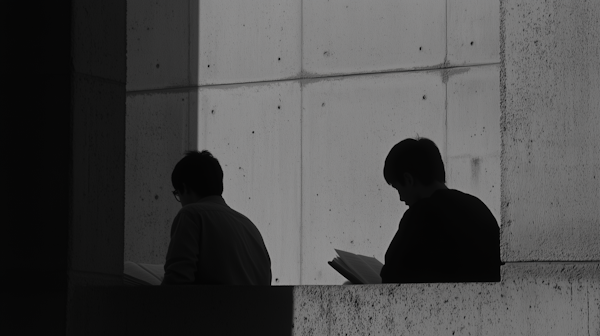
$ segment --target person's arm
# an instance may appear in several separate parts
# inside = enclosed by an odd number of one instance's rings
[[[183,208],[176,217],[173,224],[171,232],[171,239],[168,250],[164,267],[165,271],[164,279],[161,285],[175,285],[190,284],[194,283],[200,249],[201,221],[200,216],[196,216]]]

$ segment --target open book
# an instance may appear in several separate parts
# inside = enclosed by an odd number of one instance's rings
[[[328,263],[332,267],[353,284],[381,284],[382,282],[380,275],[383,264],[375,258],[335,249],[338,256]]]
[[[160,285],[164,277],[164,264],[147,264],[137,263],[126,261],[124,264],[124,268],[123,281],[125,285],[139,286],[140,285]]]

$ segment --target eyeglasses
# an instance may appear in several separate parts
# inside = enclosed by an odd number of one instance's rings
[[[178,190],[173,190],[172,192],[175,198],[178,202],[182,202],[180,200],[180,194]]]

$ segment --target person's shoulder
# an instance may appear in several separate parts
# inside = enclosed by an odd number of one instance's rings
[[[182,207],[179,211],[177,215],[178,216],[195,217],[215,210],[212,204],[208,203],[193,203]]]
[[[477,196],[470,194],[457,190],[452,189],[448,189],[448,196],[455,201],[452,202],[454,206],[469,210],[469,212],[478,217],[486,219],[486,221],[493,222],[496,226],[497,224],[496,220],[491,211],[489,207],[480,199]]]
[[[456,200],[469,203],[476,203],[484,205],[484,203],[477,197],[471,194],[466,193],[459,190],[453,189],[443,189],[445,190],[440,190],[435,193],[437,197],[443,199],[449,199]]]

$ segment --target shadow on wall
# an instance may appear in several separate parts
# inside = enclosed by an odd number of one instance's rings
[[[68,333],[75,335],[245,335],[292,335],[293,301],[293,287],[289,286],[270,287],[254,286],[142,286],[140,287],[74,287],[72,296],[73,304],[69,307],[78,307],[69,313]]]

